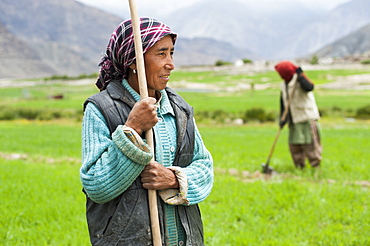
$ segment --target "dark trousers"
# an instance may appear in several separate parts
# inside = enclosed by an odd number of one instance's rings
[[[320,139],[320,136],[316,123],[312,122],[311,123],[312,144],[290,144],[289,146],[291,155],[295,165],[298,168],[304,168],[306,165],[306,157],[312,167],[319,167],[322,159],[322,147]]]
[[[289,145],[290,150],[292,158],[296,167],[299,168],[304,168],[306,165],[306,157],[312,167],[318,167],[320,164],[322,158],[321,156],[321,152],[317,151],[315,148],[314,144],[296,144],[292,145]]]

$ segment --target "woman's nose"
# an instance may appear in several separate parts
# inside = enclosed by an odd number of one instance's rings
[[[175,65],[174,64],[173,59],[170,59],[165,65],[165,69],[170,70],[170,71],[175,69]]]

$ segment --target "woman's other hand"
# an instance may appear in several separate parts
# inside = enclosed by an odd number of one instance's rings
[[[168,169],[161,164],[155,161],[149,161],[151,162],[147,165],[145,167],[141,174],[141,180],[145,189],[156,190],[163,190],[171,188],[178,188],[179,186],[178,180],[177,180],[176,176],[173,171]]]
[[[156,99],[152,97],[149,97],[136,102],[132,110],[129,114],[128,118],[125,124],[126,126],[130,127],[136,131],[141,136],[143,132],[147,131],[153,127],[158,121],[157,112],[157,108],[155,104],[156,103]]]

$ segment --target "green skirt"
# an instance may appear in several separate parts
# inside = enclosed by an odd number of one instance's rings
[[[316,128],[319,132],[319,125],[317,121],[310,121],[312,122],[307,122],[292,124],[289,127],[289,144],[311,144],[312,142],[312,134],[311,129],[312,129],[310,124],[316,124]]]

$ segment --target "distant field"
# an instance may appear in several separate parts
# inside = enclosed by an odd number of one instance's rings
[[[370,91],[346,90],[317,90],[315,94],[320,110],[329,112],[320,121],[324,151],[321,171],[311,169],[295,170],[288,152],[286,128],[282,132],[270,163],[279,174],[270,179],[261,174],[261,163],[265,162],[278,129],[276,122],[262,123],[252,122],[242,125],[236,125],[203,121],[199,123],[199,129],[206,145],[214,157],[215,177],[214,188],[210,196],[200,204],[205,230],[206,245],[213,246],[225,245],[284,246],[370,245],[368,234],[370,227],[370,174],[368,170],[370,142],[370,120],[348,119],[359,108],[369,104]],[[2,209],[0,216],[0,245],[8,246],[19,245],[89,245],[88,234],[85,217],[85,200],[79,178],[81,151],[81,126],[82,104],[87,97],[97,91],[93,84],[71,86],[62,81],[47,81],[33,87],[13,88],[0,88],[0,115],[10,108],[13,112],[20,109],[45,111],[52,110],[74,112],[72,117],[67,116],[50,120],[28,120],[20,119],[0,122],[0,205]],[[268,111],[278,112],[278,89],[271,88],[265,90],[205,93],[181,92],[182,96],[198,111],[216,111],[237,112],[256,107],[260,107]],[[216,83],[221,80],[232,85],[235,80],[243,79],[247,82],[280,83],[275,73],[258,73],[239,75],[215,74],[209,71],[184,73],[180,71],[172,76],[174,81],[188,80],[199,83]],[[367,71],[323,70],[306,72],[321,84],[332,82],[335,77]],[[49,96],[63,93],[63,100],[51,100]]]
[[[262,108],[277,115],[279,108],[279,91],[278,87],[281,81],[276,72],[271,71],[261,72],[245,72],[233,73],[227,70],[215,71],[191,71],[189,72],[180,70],[173,72],[169,86],[173,85],[178,86],[179,82],[208,84],[224,90],[218,92],[200,93],[195,90],[192,92],[186,92],[179,90],[181,95],[194,107],[196,111],[209,111],[222,110],[228,112],[241,112],[253,108]],[[39,80],[37,86],[17,88],[0,88],[0,116],[2,110],[13,108],[36,109],[40,108],[45,109],[57,109],[61,111],[72,111],[81,114],[83,101],[89,96],[99,91],[94,84],[96,79],[84,80],[90,83],[81,85],[76,81],[47,81]],[[369,104],[370,90],[324,90],[316,89],[315,94],[319,108],[327,112],[334,108],[344,111],[353,112],[360,107],[363,107]],[[317,84],[326,84],[348,75],[370,73],[370,65],[367,70],[346,70],[342,69],[328,70],[311,70],[306,72],[309,77]],[[237,83],[253,84],[264,84],[269,83],[273,87],[265,90],[239,90],[231,92],[226,91],[227,88],[235,87]],[[55,95],[63,95],[64,100],[55,100],[49,99]]]

